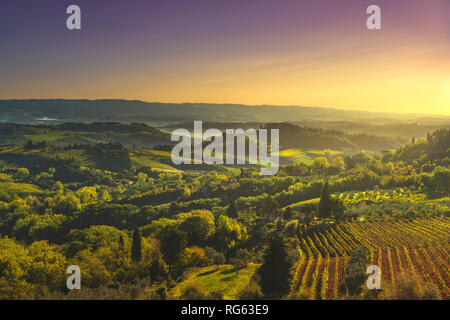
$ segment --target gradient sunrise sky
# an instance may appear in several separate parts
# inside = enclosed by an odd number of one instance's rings
[[[374,111],[450,114],[450,0],[183,0],[69,0],[0,0],[0,99],[50,98],[93,99],[111,98],[166,102],[202,102],[317,106]],[[72,4],[80,5],[82,12],[82,31],[66,30],[66,8]],[[380,5],[382,12],[382,30],[372,31],[366,28],[366,8],[371,4]]]

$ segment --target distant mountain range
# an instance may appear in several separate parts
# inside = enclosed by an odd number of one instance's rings
[[[95,122],[114,122],[131,123],[138,122],[161,128],[174,126],[200,120],[218,123],[231,122],[256,123],[290,122],[303,126],[307,126],[334,129],[350,133],[361,133],[403,137],[401,138],[424,137],[429,132],[445,127],[450,127],[450,115],[398,114],[361,111],[343,110],[329,108],[294,106],[271,106],[267,105],[255,106],[232,104],[221,104],[187,103],[179,104],[121,100],[56,100],[0,100],[0,121],[5,122],[25,124],[56,124],[68,122],[88,123]]]

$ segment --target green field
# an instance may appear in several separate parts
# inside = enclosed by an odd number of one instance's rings
[[[304,201],[298,202],[287,206],[281,209],[284,210],[288,208],[288,207],[295,211],[296,211],[302,207],[303,206],[309,204],[318,204],[320,200],[320,198],[313,198],[315,199],[311,199]]]
[[[320,157],[327,156],[337,156],[342,154],[342,151],[330,150],[322,150],[308,149],[292,148],[280,150],[279,155],[281,164],[287,164],[295,162],[302,161],[308,163],[312,162],[315,158]]]
[[[170,153],[166,151],[151,150],[147,149],[143,149],[141,150],[137,150],[133,151],[130,155],[130,159],[136,168],[149,167],[159,171],[173,171],[178,172],[179,170],[165,163],[170,163]]]
[[[0,191],[9,194],[18,194],[22,195],[35,194],[39,194],[44,192],[38,187],[32,184],[25,183],[7,182],[0,182]]]
[[[184,288],[193,283],[197,283],[204,289],[207,294],[214,292],[221,292],[225,300],[234,300],[238,299],[239,292],[249,283],[259,266],[258,264],[250,264],[250,265],[236,272],[233,266],[229,265],[220,265],[218,271],[216,266],[211,266],[194,269],[186,274],[187,279],[180,283],[169,292],[173,297],[178,298],[182,295]]]

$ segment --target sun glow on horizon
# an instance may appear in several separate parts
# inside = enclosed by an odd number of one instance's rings
[[[78,0],[89,18],[81,32],[69,32],[60,25],[61,18],[59,10],[50,10],[50,0],[34,5],[35,15],[23,14],[18,1],[8,2],[8,17],[1,22],[6,26],[7,36],[0,44],[0,99],[56,98],[67,99],[121,99],[179,103],[228,103],[254,105],[279,105],[316,106],[352,110],[450,115],[450,2],[445,0],[428,1],[417,0],[385,2],[382,6],[382,30],[367,30],[366,25],[366,10],[368,1],[350,0],[342,4],[332,0],[310,1],[287,1],[282,7],[277,0],[261,0],[256,3],[235,0],[221,1],[190,0],[188,10],[177,1],[137,1],[135,6],[117,5],[104,14],[103,10],[111,4],[105,0],[92,1]]]

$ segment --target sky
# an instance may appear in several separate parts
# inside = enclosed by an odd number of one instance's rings
[[[75,99],[122,99],[167,102],[194,102],[316,106],[357,110],[450,115],[450,0],[193,0],[0,0],[0,99],[54,98]],[[81,30],[67,30],[66,25],[66,7],[76,3],[81,9]],[[380,5],[382,30],[367,30],[367,7],[372,4]]]

